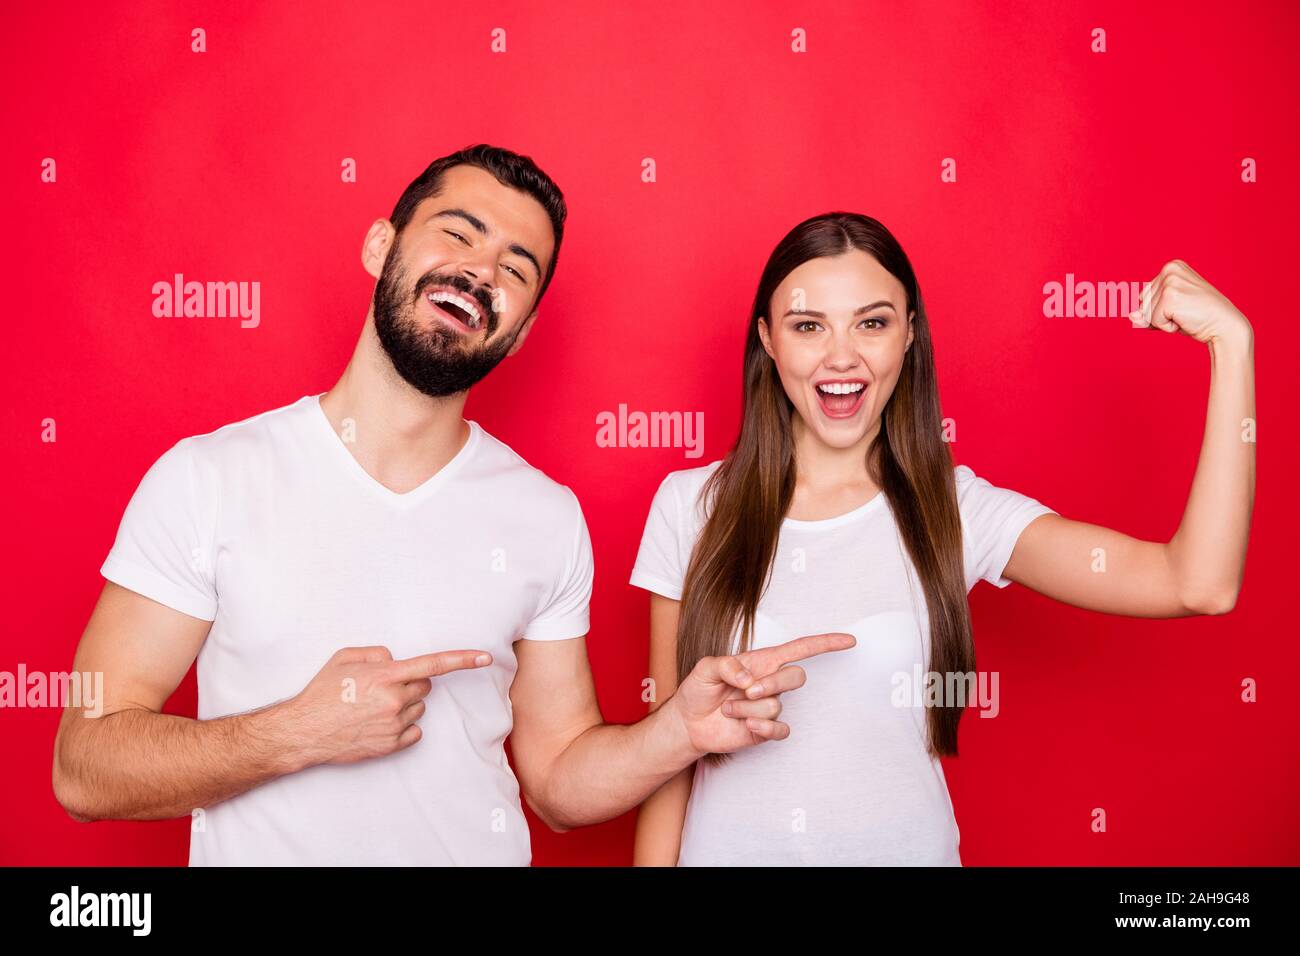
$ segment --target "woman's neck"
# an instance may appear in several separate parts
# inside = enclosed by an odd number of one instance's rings
[[[792,423],[796,468],[796,480],[793,498],[786,516],[798,520],[820,520],[844,514],[868,502],[879,493],[880,488],[871,477],[867,465],[867,453],[880,427],[879,419],[862,439],[850,446],[841,448],[828,445],[796,415]]]

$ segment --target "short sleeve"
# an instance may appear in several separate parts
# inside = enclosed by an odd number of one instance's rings
[[[594,563],[589,531],[577,497],[566,487],[573,506],[567,537],[568,542],[562,566],[558,570],[555,587],[526,627],[522,637],[529,640],[549,641],[570,639],[586,635],[590,628],[589,610],[594,578]]]
[[[183,613],[208,622],[216,619],[217,601],[212,556],[212,526],[207,517],[214,513],[214,502],[205,502],[197,492],[190,440],[183,440],[167,451],[147,471],[126,507],[113,545],[100,571],[106,579]]]
[[[684,586],[685,564],[683,557],[683,515],[674,473],[670,473],[662,482],[653,498],[630,580],[630,584],[679,601]]]
[[[1057,512],[1032,498],[1009,489],[995,486],[985,479],[978,477],[969,467],[962,465],[954,469],[962,526],[967,589],[982,579],[1002,589],[1012,583],[1002,573],[1010,559],[1020,534],[1036,517]]]

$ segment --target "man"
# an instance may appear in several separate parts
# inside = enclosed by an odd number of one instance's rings
[[[532,854],[519,791],[554,830],[600,822],[627,811],[706,752],[727,752],[786,735],[778,696],[804,681],[793,660],[852,645],[849,635],[819,635],[756,653],[702,660],[673,696],[637,725],[603,724],[584,648],[593,569],[590,543],[578,500],[462,415],[468,389],[525,342],[554,269],[566,213],[561,192],[528,158],[480,145],[437,160],[405,190],[389,220],[376,220],[365,238],[361,261],[378,282],[351,362],[330,391],[178,443],[153,464],[131,500],[102,573],[108,579],[77,650],[76,670],[104,673],[103,717],[65,710],[55,744],[54,793],[74,819],[154,819],[193,814],[190,864],[528,864]],[[199,693],[198,720],[159,712],[197,656]],[[518,780],[503,753],[510,735]]]

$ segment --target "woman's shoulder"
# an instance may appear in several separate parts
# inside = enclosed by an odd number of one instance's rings
[[[656,500],[661,506],[684,510],[689,507],[699,508],[701,493],[706,482],[722,463],[722,458],[706,465],[669,472],[662,481],[656,494]]]
[[[661,487],[668,486],[678,490],[685,490],[698,492],[708,478],[723,463],[721,458],[708,464],[692,468],[682,469],[669,472],[661,483]]]
[[[963,518],[974,516],[998,518],[1024,510],[1039,512],[1052,510],[1026,494],[981,476],[967,465],[957,465],[954,470],[958,502]]]
[[[954,478],[959,500],[975,490],[992,487],[990,482],[976,473],[970,466],[963,464],[954,466]]]
[[[974,514],[984,511],[989,505],[991,500],[1004,493],[1003,489],[998,488],[987,479],[979,475],[970,467],[963,464],[954,467],[955,488],[959,511],[963,521],[969,521]]]

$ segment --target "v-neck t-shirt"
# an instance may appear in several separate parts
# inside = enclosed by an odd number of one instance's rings
[[[316,395],[176,444],[151,466],[128,504],[102,572],[105,578],[191,616],[213,622],[197,658],[198,718],[202,721],[250,711],[297,695],[337,650],[346,646],[383,645],[398,660],[441,650],[482,649],[493,654],[493,664],[434,678],[418,742],[398,752],[345,765],[319,765],[279,778],[194,814],[190,865],[526,865],[532,860],[528,829],[503,744],[513,727],[509,690],[516,671],[515,640],[566,640],[587,634],[593,565],[587,527],[577,498],[470,420],[468,439],[452,459],[424,483],[407,493],[392,492],[362,469],[328,419]]]
[[[915,693],[929,665],[929,619],[920,580],[901,539],[884,492],[845,514],[823,520],[783,520],[769,583],[758,604],[752,640],[754,650],[822,632],[849,632],[858,640],[855,647],[797,662],[808,674],[805,686],[783,695],[781,720],[790,725],[792,735],[732,754],[720,765],[697,761],[681,839],[678,865],[960,865],[959,832],[940,761],[927,752],[925,693]],[[675,600],[681,599],[685,571],[709,510],[701,498],[702,484],[721,462],[668,474],[654,496],[630,583]],[[967,592],[981,579],[1003,588],[1012,583],[1001,575],[1022,530],[1037,517],[1054,511],[1031,498],[979,478],[968,466],[955,468]]]

